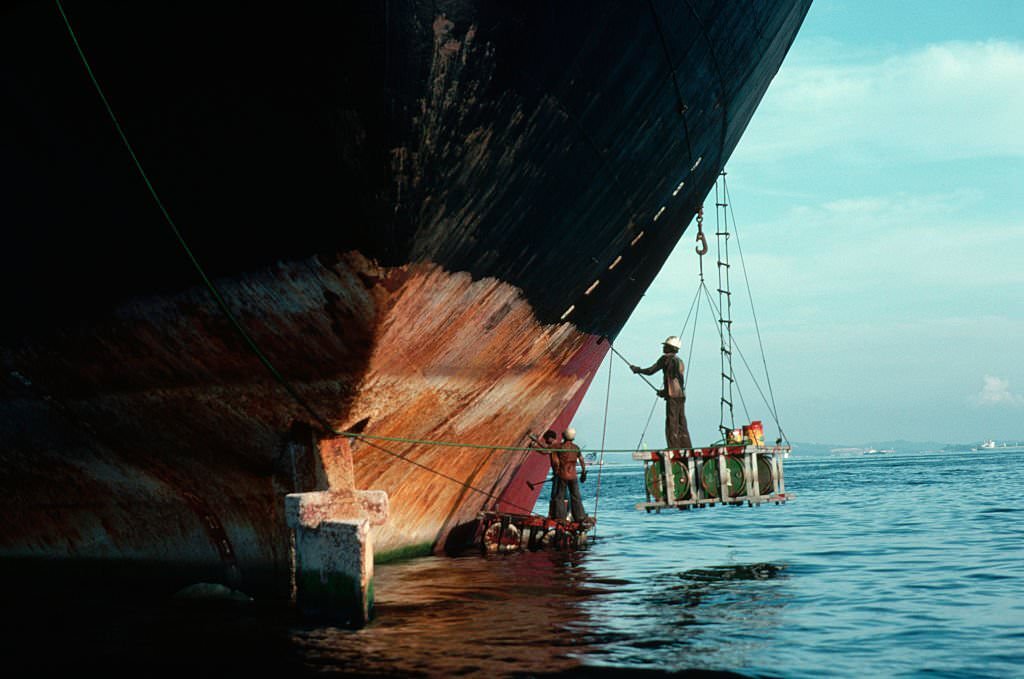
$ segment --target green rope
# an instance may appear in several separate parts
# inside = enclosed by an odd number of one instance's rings
[[[460,448],[481,449],[513,452],[530,451],[538,451],[535,447],[508,446],[485,444],[477,444],[452,441],[380,436],[361,433],[337,432],[337,435],[357,439],[377,440],[404,443],[416,445]],[[636,452],[636,448],[628,449],[608,449],[603,452],[609,453],[628,453]],[[567,452],[575,449],[545,448],[544,452]]]
[[[532,516],[540,516],[531,509],[502,498],[442,472],[410,459],[403,455],[387,449],[370,441],[364,441],[370,446],[387,454],[414,465],[429,472],[460,485],[470,490],[483,495],[490,499],[498,500],[523,511]],[[360,439],[364,435],[359,435]]]

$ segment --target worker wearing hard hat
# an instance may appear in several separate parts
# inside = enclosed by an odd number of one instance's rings
[[[586,466],[579,448],[574,442],[576,431],[570,427],[563,432],[563,440],[558,446],[558,450],[551,452],[551,463],[553,475],[556,480],[552,493],[551,507],[554,515],[550,518],[566,519],[566,511],[565,492],[569,493],[573,520],[579,522],[586,521],[587,517],[581,498],[579,483],[586,481]],[[581,468],[578,480],[576,470],[577,460]]]
[[[663,374],[663,389],[658,390],[658,395],[666,399],[666,441],[668,449],[691,449],[692,445],[685,415],[684,364],[678,354],[682,344],[678,336],[670,336],[663,342],[663,355],[650,367],[645,369],[634,365],[629,365],[634,374],[652,375],[660,370]]]

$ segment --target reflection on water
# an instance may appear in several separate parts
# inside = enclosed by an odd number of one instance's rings
[[[0,597],[1,669],[8,671],[16,661],[35,674],[97,669],[144,676],[164,669],[181,676],[210,671],[231,675],[452,676],[627,675],[695,670],[742,672],[744,676],[1021,676],[1024,665],[1024,525],[1019,498],[1024,494],[1024,452],[995,455],[899,454],[852,459],[792,460],[787,466],[787,486],[798,498],[785,506],[726,507],[648,515],[633,508],[643,495],[642,467],[630,465],[604,471],[597,538],[586,551],[426,558],[376,568],[376,620],[360,631],[318,626],[297,619],[291,608],[273,601],[202,605],[150,597],[118,598],[72,583],[54,597],[54,580],[31,583],[23,575],[0,577],[19,597],[18,608]]]
[[[781,604],[773,580],[784,581],[785,566],[765,563],[693,569],[651,580],[603,578],[588,570],[589,550],[572,553],[532,552],[488,557],[434,558],[378,568],[377,587],[379,595],[376,620],[367,628],[356,632],[332,628],[297,631],[293,636],[307,662],[317,666],[358,667],[362,672],[443,675],[477,673],[492,675],[565,672],[581,665],[649,667],[667,670],[734,666],[743,626],[768,624]]]
[[[737,668],[749,666],[745,656],[757,648],[765,628],[778,624],[777,613],[785,604],[785,565],[760,563],[694,569],[631,583],[592,603],[603,614],[590,633],[599,648],[587,658],[592,663],[679,670],[690,668]]]
[[[377,568],[376,588],[378,595],[375,621],[365,629],[355,632],[337,629],[300,631],[295,636],[309,662],[353,666],[369,672],[425,673],[439,675],[470,673],[505,674],[529,668],[557,671],[577,665],[576,654],[591,652],[579,632],[589,627],[584,602],[606,590],[610,585],[589,581],[583,564],[585,553],[530,552],[492,557],[431,558]]]

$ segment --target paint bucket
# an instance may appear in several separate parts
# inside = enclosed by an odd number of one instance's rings
[[[727,444],[738,444],[742,443],[743,433],[741,429],[733,429],[728,432],[727,439]]]
[[[742,444],[749,445],[753,444],[753,440],[752,436],[751,427],[748,425],[744,425],[742,428]]]
[[[756,446],[760,447],[764,447],[764,438],[762,422],[760,421],[752,421],[749,427],[751,443]]]

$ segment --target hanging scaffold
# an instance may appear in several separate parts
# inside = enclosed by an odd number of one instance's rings
[[[645,500],[635,507],[648,512],[669,508],[686,509],[713,506],[720,504],[757,506],[763,503],[783,504],[794,496],[786,491],[783,462],[792,450],[779,422],[747,276],[723,170],[715,186],[718,301],[714,300],[704,278],[703,256],[708,253],[707,239],[703,231],[703,207],[697,213],[697,253],[700,257],[698,289],[680,335],[684,335],[692,316],[694,323],[694,334],[702,301],[714,313],[720,345],[721,388],[719,429],[722,439],[707,447],[655,450],[639,450],[633,453],[633,459],[644,462]],[[729,242],[734,236],[736,241],[762,357],[770,398],[766,397],[737,344],[733,334],[733,296],[730,277]],[[761,420],[750,420],[734,368],[733,355],[738,355],[777,425],[779,434],[773,446],[766,446]],[[750,424],[735,427],[734,401],[738,397]],[[684,383],[689,385],[693,340],[685,370]],[[734,226],[730,232],[730,217]]]

